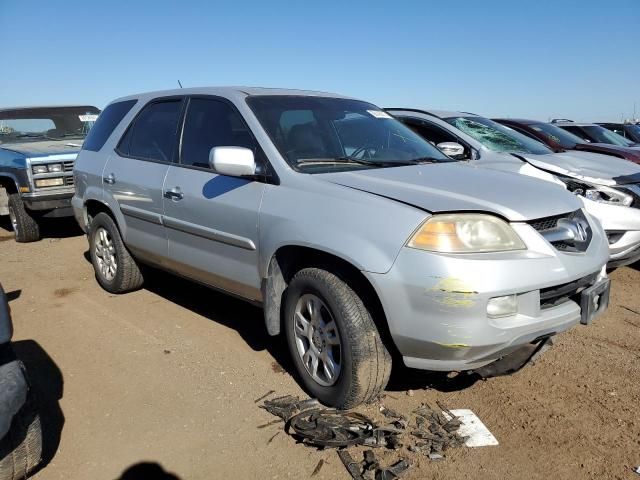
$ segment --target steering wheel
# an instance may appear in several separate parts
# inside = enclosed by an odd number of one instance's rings
[[[362,154],[361,159],[372,159],[378,150],[377,146],[369,144],[364,145],[359,147],[350,154],[349,157],[358,158],[358,155]]]

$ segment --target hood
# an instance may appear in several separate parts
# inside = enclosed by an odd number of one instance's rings
[[[78,153],[81,148],[83,140],[73,139],[63,140],[58,141],[54,140],[50,140],[34,142],[10,143],[0,143],[0,149],[8,150],[22,154],[29,157],[45,156],[55,154]]]
[[[522,154],[515,155],[521,157],[531,164],[541,169],[600,185],[610,185],[636,183],[640,182],[640,166],[630,161],[610,156],[587,152],[571,151],[544,155]]]
[[[627,159],[637,163],[640,162],[640,149],[636,148],[624,147],[616,145],[600,143],[584,143],[582,144],[577,144],[574,149],[579,151],[583,151],[616,155],[620,155]]]
[[[484,168],[462,163],[444,163],[412,166],[320,174],[315,176],[325,181],[395,200],[431,212],[482,211],[494,213],[512,221],[523,221],[567,213],[581,208],[582,204],[575,196],[559,186],[523,175]]]

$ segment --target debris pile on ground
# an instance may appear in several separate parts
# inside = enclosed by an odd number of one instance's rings
[[[339,450],[338,455],[347,470],[354,480],[390,480],[399,478],[412,465],[406,460],[401,460],[387,467],[381,467],[373,451],[369,449],[363,453],[364,459],[360,462],[355,461],[351,455],[347,450]]]
[[[467,438],[460,435],[458,431],[462,424],[460,417],[437,401],[437,410],[424,403],[413,412],[411,418],[384,405],[380,405],[381,420],[377,422],[358,412],[322,408],[316,399],[302,400],[296,396],[287,395],[264,401],[261,407],[279,418],[285,422],[285,431],[301,443],[318,448],[337,448],[339,457],[352,477],[357,480],[386,480],[398,478],[413,464],[401,455],[401,450],[436,461],[445,459],[444,453],[447,449],[463,446]],[[398,454],[390,454],[397,460],[384,468],[372,450],[365,450],[363,461],[355,461],[348,448],[356,446],[398,451]],[[271,392],[257,400],[264,400]]]

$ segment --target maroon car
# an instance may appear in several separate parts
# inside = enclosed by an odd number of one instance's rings
[[[610,144],[600,143],[590,143],[586,142],[579,137],[555,125],[534,120],[514,119],[494,119],[495,121],[511,128],[543,143],[556,152],[561,152],[569,150],[577,150],[610,155],[629,160],[640,165],[640,150]]]

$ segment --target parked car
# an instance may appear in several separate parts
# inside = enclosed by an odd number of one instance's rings
[[[75,164],[76,192],[72,201],[78,222],[88,234],[90,254],[98,283],[108,292],[123,293],[143,286],[142,263],[152,264],[263,306],[268,334],[284,333],[296,369],[306,390],[325,404],[345,408],[376,399],[386,385],[391,367],[391,352],[397,352],[409,367],[446,371],[471,370],[539,348],[548,338],[580,322],[588,323],[607,307],[609,283],[604,267],[608,258],[608,244],[600,224],[564,188],[520,175],[476,168],[449,158],[375,105],[359,100],[317,92],[252,88],[201,88],[149,93],[119,99],[107,106],[87,138]]]
[[[74,160],[89,129],[97,117],[99,110],[91,106],[67,106],[63,107],[36,107],[0,109],[0,216],[8,214],[15,233],[15,240],[19,242],[31,242],[40,239],[39,221],[43,218],[73,216],[70,201],[74,191],[72,171]]]
[[[569,150],[585,151],[618,157],[640,164],[640,150],[606,143],[592,143],[584,140],[576,135],[553,124],[532,120],[504,118],[506,119],[493,119],[497,122],[502,124],[543,143],[557,154]]]
[[[576,151],[555,153],[541,143],[487,118],[468,113],[430,110],[386,109],[432,143],[457,158],[470,160],[479,166],[500,170],[513,171],[563,185],[581,198],[587,210],[597,217],[604,227],[610,244],[610,268],[630,264],[640,259],[640,166],[624,160],[593,153]]]
[[[611,144],[623,147],[639,148],[638,144],[600,125],[589,123],[583,123],[565,119],[553,119],[551,123],[556,125],[565,130],[581,138],[586,142]]]
[[[0,480],[15,480],[24,479],[39,464],[42,450],[42,435],[39,416],[35,407],[35,402],[30,391],[23,364],[16,358],[10,342],[13,333],[9,307],[6,295],[0,284]]]
[[[601,126],[616,133],[637,144],[640,144],[640,124],[632,123],[595,123]]]

